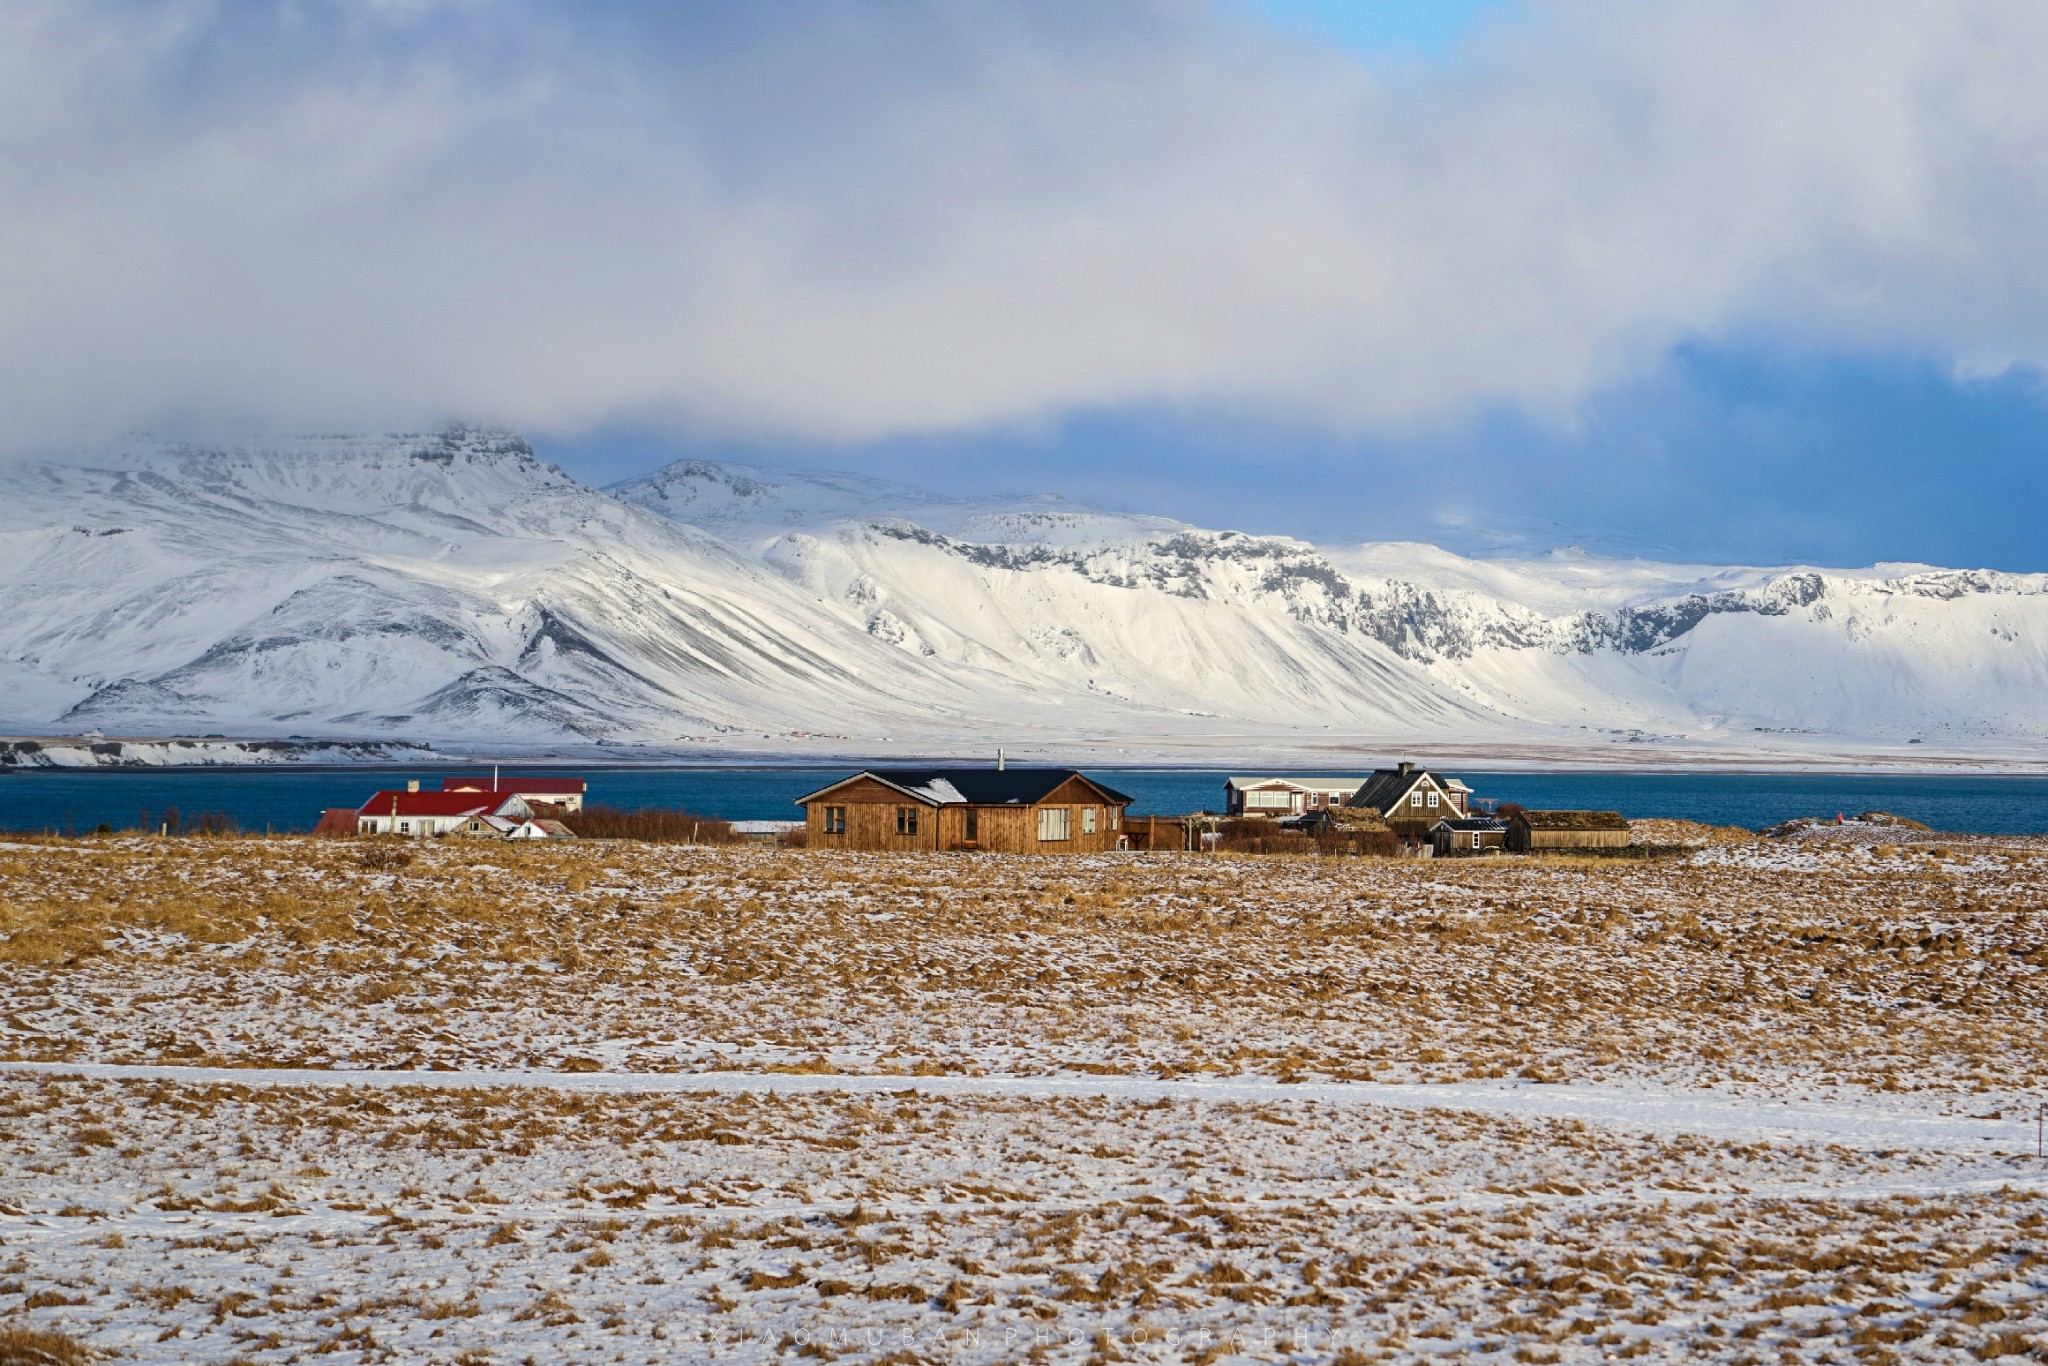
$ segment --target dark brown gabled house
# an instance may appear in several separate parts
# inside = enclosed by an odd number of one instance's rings
[[[1430,829],[1441,820],[1466,818],[1469,789],[1462,783],[1404,761],[1394,768],[1375,770],[1348,800],[1350,806],[1375,810],[1405,841],[1428,842]]]
[[[857,773],[796,800],[806,811],[807,847],[865,850],[976,850],[1013,853],[1092,853],[1126,847],[1122,815],[1132,799],[1068,768],[997,768],[879,769]]]

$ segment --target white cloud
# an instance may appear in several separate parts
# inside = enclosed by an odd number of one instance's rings
[[[2026,0],[1880,5],[1814,0],[1548,5],[1490,38],[1476,64],[1387,88],[1340,55],[1293,44],[1234,11],[1180,6],[703,6],[447,4],[0,3],[0,405],[17,440],[91,425],[211,419],[293,425],[388,425],[459,413],[558,430],[629,417],[697,429],[849,439],[961,428],[1136,401],[1218,405],[1346,426],[1409,422],[1495,398],[1558,407],[1657,358],[1674,340],[1734,326],[1841,344],[1929,347],[1965,366],[2048,359],[2048,256],[2042,240],[2048,95],[2030,67],[2048,39],[2048,8]]]

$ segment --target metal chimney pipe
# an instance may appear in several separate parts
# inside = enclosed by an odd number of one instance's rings
[[[1002,748],[998,748],[998,771],[1005,771],[1006,765],[1006,759],[1005,752]]]

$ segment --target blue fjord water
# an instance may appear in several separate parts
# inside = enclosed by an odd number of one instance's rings
[[[2048,834],[2048,776],[1553,772],[1459,772],[1480,795],[1540,808],[1616,809],[1632,816],[1665,816],[1757,828],[1788,818],[1882,809],[1952,832]],[[187,821],[203,812],[225,812],[245,830],[287,832],[309,830],[324,807],[357,806],[380,786],[401,786],[409,776],[436,787],[443,771],[477,772],[473,767],[459,770],[200,770],[180,772],[29,771],[0,774],[0,830],[88,831],[103,823],[119,829],[156,821],[174,806]],[[799,815],[792,799],[849,770],[841,768],[693,768],[576,770],[591,781],[590,800],[612,806],[681,808],[726,819],[788,819]],[[1090,770],[1091,774],[1136,798],[1134,811],[1168,813],[1221,808],[1224,772],[1174,769]]]

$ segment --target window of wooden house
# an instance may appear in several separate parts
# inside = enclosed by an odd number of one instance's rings
[[[1437,808],[1440,804],[1440,794],[1436,789],[1430,789],[1427,794],[1427,806],[1432,809]]]
[[[918,807],[897,807],[896,812],[896,830],[899,835],[915,835],[918,830]]]
[[[403,821],[398,824],[398,829],[399,833],[410,833],[410,821]]]
[[[1097,831],[1098,809],[1093,807],[1083,808],[1082,815],[1082,830],[1084,834],[1093,834]]]
[[[1038,838],[1042,841],[1064,841],[1070,839],[1070,812],[1065,808],[1046,807],[1038,811]]]
[[[1121,808],[1113,807],[1110,810],[1110,829],[1113,831],[1120,830]]]
[[[842,806],[826,806],[823,813],[823,831],[828,834],[844,834],[846,827],[846,809]]]
[[[1482,848],[1482,832],[1473,832],[1471,838],[1472,848],[1476,850]]]
[[[1409,802],[1412,807],[1422,807],[1424,800],[1423,793],[1418,789],[1410,794]]]
[[[964,812],[964,836],[966,841],[971,842],[978,841],[978,810],[970,807]]]

